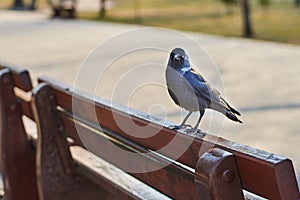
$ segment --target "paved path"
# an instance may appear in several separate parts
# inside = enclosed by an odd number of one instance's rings
[[[242,112],[243,125],[237,124],[225,119],[222,131],[210,126],[212,116],[219,122],[223,117],[217,113],[208,112],[200,126],[203,131],[211,130],[222,137],[288,157],[292,159],[299,174],[300,172],[300,129],[299,125],[300,113],[300,46],[242,39],[221,37],[191,33],[183,33],[192,38],[204,47],[216,64],[222,78],[227,98],[238,109]],[[51,20],[43,13],[30,13],[7,11],[0,11],[0,61],[7,61],[28,68],[34,77],[44,74],[70,84],[77,83],[76,75],[80,72],[80,65],[88,54],[98,44],[108,39],[113,35],[137,28],[137,26],[105,23],[100,23],[76,20]],[[167,64],[167,52],[157,50],[153,52],[145,50],[135,52],[119,57],[107,71],[99,87],[95,89],[93,80],[97,74],[93,74],[106,59],[116,58],[116,54],[121,49],[126,49],[129,43],[120,36],[119,40],[114,41],[98,54],[94,54],[87,62],[91,64],[91,68],[86,67],[89,73],[84,82],[81,80],[80,85],[95,90],[95,94],[108,98],[112,96],[114,89],[118,82],[126,80],[123,75],[128,75],[129,80],[142,80],[146,77],[156,77],[159,82],[163,79],[163,67],[157,70],[141,73],[130,78],[131,66],[143,66],[143,60],[148,66],[152,58],[153,63]],[[168,97],[166,88],[150,86],[136,89],[128,101],[129,105],[176,122],[182,120],[179,110]],[[193,51],[192,45],[183,44],[184,40],[177,43],[162,31],[156,30],[154,36],[161,34],[161,39],[167,41],[164,47],[182,45],[186,47],[193,63],[200,64],[199,69],[209,81],[215,83],[224,95],[216,70],[205,55],[196,55]],[[122,97],[126,93],[114,96],[114,100],[124,103]],[[142,39],[144,35],[137,35],[136,40]]]

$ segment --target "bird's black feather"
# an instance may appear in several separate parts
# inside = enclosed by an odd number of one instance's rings
[[[242,121],[238,119],[234,113],[229,110],[226,111],[226,116],[230,119],[237,122],[242,123]]]
[[[229,104],[225,99],[221,97],[221,98],[228,107],[231,112],[234,112],[232,113],[239,115],[237,116],[241,116],[240,112],[239,112],[235,109],[229,105]]]

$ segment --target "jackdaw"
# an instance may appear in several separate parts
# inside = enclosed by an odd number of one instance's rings
[[[193,112],[199,111],[200,115],[198,120],[196,124],[189,132],[193,132],[197,131],[200,122],[205,112],[206,108],[212,109],[218,111],[222,113],[230,119],[234,121],[242,123],[237,117],[237,115],[240,116],[240,113],[229,105],[224,98],[222,98],[219,91],[214,88],[205,80],[201,74],[197,72],[192,68],[190,63],[188,57],[185,52],[182,48],[174,48],[170,54],[168,64],[166,71],[166,80],[168,91],[171,97],[176,104],[181,107],[189,111],[187,115],[184,119],[182,123],[178,126],[173,127],[173,129],[179,129],[190,125],[185,124],[187,120]]]

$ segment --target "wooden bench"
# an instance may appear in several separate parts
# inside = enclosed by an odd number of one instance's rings
[[[52,17],[70,18],[76,18],[76,0],[50,0],[49,3],[52,8],[53,14],[52,12]]]
[[[25,195],[29,199],[112,199],[162,199],[166,198],[179,199],[244,199],[243,189],[259,196],[269,199],[276,199],[299,200],[299,191],[292,163],[289,159],[207,134],[199,133],[194,135],[168,129],[166,125],[161,120],[138,111],[122,106],[76,91],[63,84],[45,77],[39,79],[39,85],[33,91],[28,71],[3,66],[0,75],[1,137],[1,168],[4,178],[6,199],[22,199]],[[38,137],[25,133],[22,116],[29,118],[37,125]],[[152,133],[157,133],[149,137],[143,137]],[[141,129],[135,127],[148,127]],[[132,122],[138,126],[132,126]]]

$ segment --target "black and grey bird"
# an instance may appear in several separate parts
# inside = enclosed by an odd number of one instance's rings
[[[182,48],[174,48],[170,54],[168,64],[166,71],[166,80],[168,91],[171,97],[176,104],[181,107],[185,109],[189,112],[180,125],[173,128],[178,129],[188,126],[185,123],[192,113],[199,111],[200,115],[198,120],[195,126],[189,131],[194,132],[198,129],[199,124],[207,108],[212,109],[218,111],[222,113],[230,119],[234,121],[242,123],[237,117],[237,115],[240,116],[240,113],[229,105],[224,98],[221,97],[220,93],[215,89],[204,79],[202,75],[198,73],[192,68],[188,57],[185,52]]]

